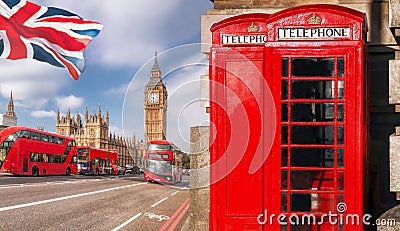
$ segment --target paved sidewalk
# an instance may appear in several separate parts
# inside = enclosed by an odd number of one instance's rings
[[[189,231],[190,216],[191,215],[189,215],[181,229],[181,231]]]

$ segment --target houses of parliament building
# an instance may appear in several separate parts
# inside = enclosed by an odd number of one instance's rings
[[[97,112],[96,111],[89,115],[87,107],[82,120],[81,114],[71,115],[69,108],[65,116],[60,116],[60,112],[57,112],[56,125],[56,132],[62,135],[72,137],[75,139],[78,146],[88,146],[96,148],[117,150],[118,154],[119,165],[124,166],[128,164],[133,164],[142,165],[145,146],[143,140],[136,140],[135,135],[130,140],[117,135],[109,133],[109,114],[107,110],[104,116],[102,113],[99,105]]]

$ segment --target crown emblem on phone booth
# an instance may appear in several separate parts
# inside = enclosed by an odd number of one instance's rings
[[[257,32],[261,29],[256,25],[255,25],[253,21],[252,24],[248,27],[247,31],[248,29],[248,32]]]
[[[322,18],[317,15],[315,13],[307,19],[308,24],[321,24],[322,20]]]

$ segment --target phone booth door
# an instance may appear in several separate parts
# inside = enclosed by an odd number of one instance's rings
[[[330,231],[349,230],[363,230],[363,216],[365,211],[367,150],[367,81],[365,43],[365,15],[361,13],[347,8],[329,5],[312,5],[293,8],[271,16],[269,24],[270,35],[265,45],[264,62],[264,76],[271,82],[278,119],[276,130],[276,141],[272,149],[272,178],[277,180],[272,182],[272,214],[282,217],[271,221],[272,230]]]
[[[267,91],[268,85],[263,75],[264,69],[264,52],[267,33],[265,24],[268,14],[250,14],[230,18],[213,26],[213,47],[211,48],[210,63],[210,120],[215,129],[211,129],[210,166],[210,230],[220,231],[225,230],[263,230],[262,225],[257,222],[257,217],[266,209],[264,202],[271,198],[271,162],[269,158],[263,165],[264,150],[268,154],[268,143],[263,142],[269,131],[274,131],[266,121],[274,120],[275,114],[274,110],[268,110],[273,104],[272,93]],[[272,142],[272,136],[268,140]]]
[[[272,196],[281,203],[273,203],[273,210],[279,214],[284,214],[287,220],[281,224],[273,224],[292,230],[343,230],[345,224],[333,224],[336,218],[328,215],[340,216],[346,212],[355,213],[357,204],[363,202],[357,198],[355,186],[359,183],[356,178],[357,161],[356,150],[356,127],[357,115],[356,104],[357,94],[355,65],[348,65],[355,62],[355,48],[319,49],[280,49],[272,48],[266,49],[267,56],[272,57],[273,79],[276,80],[274,92],[281,92],[280,97],[277,101],[277,111],[281,111],[277,136],[281,138],[280,149],[275,148],[272,163],[281,163],[273,166],[273,179],[280,179],[280,184],[274,184],[271,192],[279,192]],[[302,218],[307,218],[306,222],[302,222]],[[310,219],[309,215],[316,216]],[[311,225],[315,220],[316,225]],[[308,218],[311,224],[308,226]]]

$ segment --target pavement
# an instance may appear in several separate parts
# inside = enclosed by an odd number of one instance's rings
[[[189,215],[185,222],[180,231],[189,231],[190,215]]]

